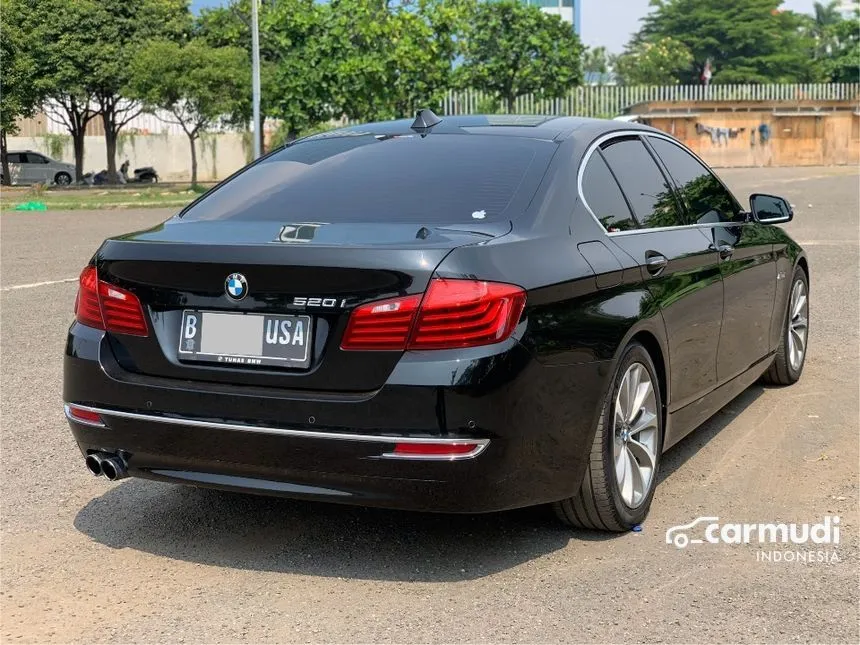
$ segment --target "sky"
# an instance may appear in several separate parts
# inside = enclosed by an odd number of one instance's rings
[[[590,47],[603,46],[613,53],[620,53],[632,34],[638,30],[640,19],[649,12],[649,0],[582,0],[582,41]],[[782,7],[799,12],[812,13],[814,0],[785,0]],[[225,4],[227,0],[192,0],[191,6],[195,12],[203,7],[210,7]]]

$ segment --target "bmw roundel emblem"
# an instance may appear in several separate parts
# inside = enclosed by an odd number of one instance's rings
[[[225,291],[228,297],[236,301],[241,300],[247,295],[248,289],[248,284],[245,276],[239,273],[232,273],[225,279]]]

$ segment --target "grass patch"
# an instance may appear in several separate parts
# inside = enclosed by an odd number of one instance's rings
[[[98,188],[67,190],[46,190],[37,194],[32,191],[4,190],[0,202],[0,207],[4,211],[12,211],[19,204],[34,201],[43,202],[49,210],[112,209],[155,207],[180,207],[186,205],[201,194],[200,187],[190,189],[186,187],[178,188],[160,188],[156,186],[143,188],[105,189]]]

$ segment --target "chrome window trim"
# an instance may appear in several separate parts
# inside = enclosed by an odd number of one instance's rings
[[[443,444],[459,445],[465,443],[476,444],[476,448],[471,452],[460,455],[432,455],[410,456],[385,453],[379,456],[385,458],[433,460],[446,461],[469,459],[475,457],[482,453],[490,443],[489,439],[462,437],[455,438],[445,437],[417,437],[390,435],[375,435],[303,430],[268,426],[207,421],[181,417],[170,417],[101,408],[76,404],[71,404],[77,408],[97,413],[104,416],[175,425],[285,436],[296,438],[366,442],[376,443]],[[68,420],[85,425],[92,425],[71,416],[68,403],[63,403]]]
[[[711,228],[721,226],[741,226],[747,222],[720,222],[649,228],[641,228],[612,232],[608,231],[596,216],[586,199],[583,190],[583,183],[584,171],[594,152],[603,144],[615,138],[624,138],[634,136],[659,138],[678,146],[698,160],[709,172],[713,173],[709,166],[696,154],[676,139],[663,133],[640,130],[617,130],[603,135],[591,143],[580,164],[577,175],[577,187],[578,197],[605,235],[610,237],[641,234],[662,231],[684,230],[700,228]],[[718,177],[716,177],[727,191],[728,189]]]

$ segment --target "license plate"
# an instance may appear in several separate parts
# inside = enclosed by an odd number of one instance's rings
[[[179,359],[189,361],[201,361],[227,364],[307,368],[310,363],[313,324],[311,316],[244,314],[185,310],[183,311],[179,345]]]

